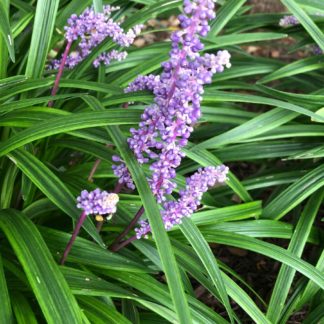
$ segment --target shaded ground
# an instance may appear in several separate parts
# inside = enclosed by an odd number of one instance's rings
[[[251,11],[252,13],[269,12],[284,12],[286,11],[284,6],[283,6],[279,0],[252,0],[248,1],[249,6],[250,5],[253,5],[253,9]]]

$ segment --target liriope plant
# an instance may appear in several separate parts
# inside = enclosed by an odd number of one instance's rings
[[[150,323],[154,322],[169,323],[288,323],[302,310],[305,323],[317,323],[322,317],[323,260],[320,210],[323,199],[323,110],[322,79],[324,40],[324,7],[317,1],[282,0],[283,12],[256,14],[245,0],[139,1],[33,1],[5,0],[0,3],[0,188],[0,294],[1,300],[0,323]],[[224,260],[217,253],[225,246],[243,249],[280,263],[280,269],[271,283],[269,294],[265,296],[232,261],[250,262],[232,253]],[[267,49],[277,45],[281,55],[270,58],[263,55]],[[198,291],[207,291],[209,298],[201,298]],[[170,17],[176,22],[163,23]]]

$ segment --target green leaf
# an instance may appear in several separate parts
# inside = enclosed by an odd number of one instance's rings
[[[37,78],[41,78],[43,73],[47,56],[50,49],[51,39],[53,33],[55,22],[57,12],[60,0],[38,0],[37,2],[36,11],[33,28],[31,43],[29,50],[27,64],[25,73],[27,77]]]
[[[312,196],[309,200],[301,216],[293,233],[288,249],[288,251],[297,256],[301,257],[303,251],[312,226],[321,204],[324,196],[324,191],[322,190]],[[267,313],[267,316],[271,322],[275,323],[279,320],[284,304],[289,292],[296,271],[286,265],[283,265],[280,270],[272,293]]]
[[[135,158],[129,149],[125,138],[117,126],[110,126],[108,129],[110,135],[123,158],[132,176],[142,200],[145,210],[149,211],[148,216],[153,235],[155,239],[161,260],[173,301],[175,309],[179,319],[180,323],[191,323],[191,317],[180,275],[180,273],[175,260],[171,245],[164,227],[158,207],[147,182],[143,171],[139,166]]]
[[[197,259],[197,256],[192,254],[190,247],[184,245],[177,242],[175,250],[176,255],[178,261],[184,269],[188,272],[205,287],[215,296],[217,296],[217,292],[214,287],[211,283],[210,278],[207,278],[205,274],[207,274],[205,269],[201,266]],[[270,323],[265,316],[256,305],[250,296],[238,285],[228,276],[222,272],[223,280],[226,286],[227,291],[230,297],[257,323],[263,323],[270,324]]]
[[[304,318],[303,324],[310,324],[319,323],[323,320],[324,316],[324,309],[322,303],[321,303],[313,310],[309,313],[305,319]]]
[[[30,128],[20,132],[0,144],[0,156],[8,153],[15,149],[20,147],[26,144],[42,138],[57,134],[70,132],[76,130],[100,126],[130,124],[137,122],[141,111],[130,109],[128,109],[126,115],[122,109],[110,109],[108,110],[99,112],[79,113],[72,114],[62,117],[54,118],[48,121],[43,122]]]
[[[307,302],[312,298],[316,295],[315,294],[319,291],[319,288],[313,281],[309,280],[301,296],[300,300],[298,300],[298,304],[297,306],[298,310],[300,308]],[[322,272],[324,271],[324,250],[319,257],[317,262],[316,265],[316,269],[317,269]]]
[[[2,323],[6,323],[10,324],[13,323],[13,316],[11,308],[11,304],[7,286],[6,279],[2,262],[2,257],[0,253],[0,298],[1,302],[0,321]]]
[[[26,12],[30,12],[34,11],[34,7],[30,4],[25,2],[22,0],[11,0],[10,2],[12,6],[13,6],[22,11]]]
[[[223,279],[216,260],[208,244],[202,235],[199,230],[190,219],[184,218],[180,228],[183,233],[191,245],[194,249],[197,255],[203,264],[213,283],[218,292],[223,303],[230,318],[232,323],[234,322],[233,315],[233,311],[231,308],[229,300]]]
[[[216,18],[211,25],[211,29],[209,33],[209,34],[213,36],[218,34],[237,12],[246,1],[247,0],[228,0],[221,8],[217,13],[217,17]]]
[[[35,105],[43,104],[45,104],[41,106],[47,106],[47,103],[52,100],[66,99],[66,101],[75,98],[82,98],[82,94],[65,94],[67,95],[62,95],[50,96],[34,98],[12,101],[0,105],[0,113],[6,113],[15,110],[31,107]]]
[[[283,222],[271,220],[250,220],[230,222],[218,223],[207,225],[200,226],[199,228],[202,234],[211,232],[209,230],[218,230],[240,234],[253,237],[264,238],[276,238],[291,239],[293,232],[293,226],[289,224]],[[308,236],[308,243],[319,244],[319,233],[314,227],[309,237]],[[178,234],[175,233],[172,235],[180,239]]]
[[[10,209],[0,211],[0,227],[9,241],[15,253],[25,272],[29,282],[45,317],[48,323],[81,323],[81,312],[65,280],[36,227],[23,213]]]
[[[27,27],[32,19],[34,18],[34,14],[33,12],[29,12],[22,16],[22,18],[17,21],[12,27],[12,31],[13,37],[14,39],[18,37]]]
[[[158,304],[143,300],[143,299],[137,301],[145,307],[153,311],[163,317],[169,322],[173,323],[177,323],[177,317],[176,317],[174,312],[170,311],[169,309]]]
[[[324,117],[324,107],[316,111],[316,114],[322,116],[320,117]],[[312,118],[311,120],[315,122],[319,122],[323,123],[323,121],[316,118]]]
[[[298,60],[284,66],[260,79],[257,83],[261,84],[263,83],[267,83],[274,80],[278,80],[284,78],[320,69],[323,69],[324,65],[324,62],[321,56],[313,56],[315,57],[311,57],[303,59]]]
[[[261,201],[253,201],[255,202],[250,202],[237,205],[220,208],[215,208],[194,213],[191,218],[194,224],[199,225],[211,225],[216,223],[220,223],[237,220],[240,220],[248,218],[258,218],[261,214],[262,210]]]
[[[324,11],[324,3],[320,0],[297,0],[296,2],[302,6],[303,7],[308,7],[316,10],[320,10]]]
[[[131,300],[123,299],[122,302],[122,311],[123,315],[131,321],[131,323],[136,324],[140,324],[140,318],[138,309],[135,302]],[[156,305],[155,303],[154,305]]]
[[[315,267],[295,256],[286,250],[282,248],[272,244],[253,238],[242,235],[214,230],[215,231],[205,231],[204,236],[208,242],[224,244],[241,248],[256,252],[257,253],[265,255],[271,258],[279,261],[293,268],[307,277],[320,287],[324,289],[324,279],[320,271],[315,268]]]
[[[324,185],[324,166],[323,164],[309,172],[291,185],[283,191],[276,197],[264,208],[262,216],[263,218],[280,219],[296,206],[304,200],[310,195],[318,189]]]
[[[17,323],[18,324],[36,324],[38,323],[35,315],[27,299],[22,293],[16,292],[12,295],[12,303],[13,309]]]
[[[29,152],[22,150],[15,150],[9,156],[10,158],[16,165],[50,200],[74,220],[78,219],[80,213],[76,207],[75,202],[75,198],[67,188],[55,174],[50,170],[39,160]],[[103,246],[104,245],[93,223],[87,218],[85,221],[83,226],[93,239]]]
[[[296,2],[303,8],[314,10],[315,15],[316,14],[320,12],[324,13],[324,3],[319,0],[297,0]]]
[[[324,51],[324,35],[320,29],[307,14],[294,0],[282,0],[282,2],[291,12],[296,17],[320,48]]]
[[[209,42],[223,48],[230,45],[236,45],[246,43],[250,44],[254,42],[274,40],[279,39],[285,38],[289,35],[280,33],[256,32],[258,33],[243,33],[237,34],[223,35],[215,37],[211,36],[207,36],[206,40],[208,41],[206,48],[207,51],[210,47],[208,44]],[[217,22],[220,20],[218,16],[215,21]],[[246,70],[248,68],[245,66]]]
[[[1,20],[0,29],[0,34],[2,34],[3,39],[6,43],[9,54],[12,61],[15,62],[14,40],[12,34],[8,17],[8,11],[6,7],[6,1],[1,1],[0,4],[0,22]],[[6,64],[6,60],[4,55],[4,57],[0,59],[5,61],[3,62],[2,63],[2,64]],[[1,40],[0,40],[1,43],[3,41]],[[3,52],[0,53],[3,54]]]
[[[79,270],[72,268],[65,267],[61,267],[61,271],[63,274],[70,288],[74,295],[102,296],[107,296],[119,298],[135,298],[139,296],[130,291],[120,287],[115,284],[109,282],[91,273]]]
[[[108,323],[123,324],[131,324],[131,322],[111,306],[110,306],[96,298],[92,297],[79,296],[78,299],[80,304],[83,308],[86,315],[93,323],[104,324]]]
[[[161,283],[152,277],[148,275],[144,274],[129,274],[120,272],[112,271],[105,271],[104,274],[116,280],[120,281],[124,283],[128,286],[133,287],[138,290],[142,293],[156,301],[161,304],[173,310],[172,304],[172,300],[167,286]],[[216,323],[223,324],[229,323],[223,318],[197,299],[187,295],[194,321],[198,323],[205,323],[212,324]],[[136,242],[137,244],[142,242]]]
[[[93,0],[93,4],[95,11],[95,12],[99,13],[97,12],[102,12],[103,10],[103,4],[102,0]]]
[[[3,178],[0,197],[0,207],[4,209],[5,208],[9,208],[10,206],[14,190],[15,182],[18,173],[18,169],[17,168],[14,164],[10,163],[7,168],[6,171],[5,176],[4,174]]]
[[[151,270],[146,267],[142,262],[136,262],[123,256],[102,248],[93,242],[87,240],[79,236],[75,241],[69,254],[68,261],[72,263],[80,264],[102,269],[112,269],[121,272],[123,271],[128,273],[135,272],[150,272]],[[47,242],[48,247],[53,253],[59,256],[57,252],[59,251],[63,252],[70,238],[70,234],[42,227],[39,228],[41,234]]]
[[[219,135],[212,137],[205,141],[197,145],[197,148],[205,148],[209,149],[213,148],[217,148],[226,144],[238,142],[244,139],[251,138],[264,133],[281,125],[295,118],[299,114],[303,114],[308,116],[322,119],[322,117],[313,113],[309,110],[293,104],[276,99],[258,96],[225,92],[213,90],[209,90],[204,98],[205,101],[216,102],[222,101],[229,102],[246,102],[281,107],[279,108],[275,108],[260,115],[250,120],[245,123]]]

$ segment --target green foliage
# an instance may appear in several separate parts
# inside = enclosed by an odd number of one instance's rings
[[[163,37],[175,27],[165,27],[162,33],[153,27],[143,33],[157,35],[156,41],[143,47],[129,47],[127,59],[96,70],[92,65],[94,57],[115,45],[109,40],[104,41],[80,64],[72,70],[64,71],[58,94],[51,98],[50,91],[54,83],[55,74],[45,69],[53,55],[53,49],[63,52],[62,36],[67,18],[74,12],[79,13],[92,3],[98,13],[104,4],[118,5],[122,9],[118,13],[126,29],[154,18],[161,20],[180,13],[182,0],[90,1],[40,0],[36,1],[6,0],[0,2],[0,275],[0,323],[186,323],[226,323],[230,322],[286,323],[291,316],[302,309],[307,309],[304,323],[315,323],[323,317],[322,299],[324,260],[320,212],[323,195],[324,118],[323,55],[313,55],[312,47],[315,43],[324,50],[323,2],[315,0],[281,0],[290,14],[295,15],[301,24],[286,28],[278,27],[278,21],[284,14],[271,13],[253,14],[248,1],[242,0],[218,0],[217,17],[211,24],[211,32],[204,41],[208,52],[226,49],[232,53],[232,68],[216,76],[204,93],[201,118],[185,150],[186,156],[178,170],[176,181],[180,188],[185,185],[185,178],[200,167],[225,163],[231,168],[226,186],[214,188],[204,195],[201,210],[167,233],[164,229],[158,206],[145,179],[149,170],[137,163],[126,142],[130,128],[137,125],[144,107],[152,101],[152,95],[147,92],[124,94],[123,88],[139,74],[159,73],[161,62],[167,59],[170,45]],[[111,169],[111,158],[115,153],[122,156],[135,181],[137,190],[133,192],[122,191],[116,215],[106,223],[99,235],[92,219],[87,218],[64,267],[58,263],[80,213],[75,204],[75,198],[82,189],[92,190],[98,187],[112,191],[117,180]],[[224,262],[216,250],[225,246],[252,251],[266,260],[279,262],[280,270],[267,297],[261,296],[259,291],[235,265],[241,262],[249,262],[248,258],[230,254]],[[116,253],[106,249],[129,222],[142,204],[146,210],[144,217],[149,219],[153,234],[148,240],[136,240]],[[102,159],[92,181],[87,180],[95,159]],[[197,298],[199,291],[206,291],[210,300]],[[280,55],[266,56],[272,49],[279,50]],[[287,36],[295,41],[287,47]],[[54,108],[46,107],[54,99]],[[126,109],[127,102],[136,102]]]

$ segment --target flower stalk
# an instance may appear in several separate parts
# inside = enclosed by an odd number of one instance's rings
[[[134,217],[131,221],[121,233],[120,233],[109,247],[110,250],[115,252],[120,249],[120,241],[135,227],[139,220],[142,215],[143,215],[144,211],[144,207],[142,206],[138,211]]]
[[[72,235],[65,249],[62,257],[60,261],[60,264],[63,266],[71,249],[76,239],[77,235],[78,235],[83,224],[87,216],[86,212],[84,211],[83,211],[80,216],[77,223]]]
[[[59,88],[59,85],[63,72],[67,58],[72,45],[72,41],[69,41],[64,51],[56,77],[54,84],[54,85],[51,92],[51,96],[55,96]],[[48,107],[52,107],[54,102],[52,101],[51,100],[48,104]]]
[[[135,235],[121,242],[115,244],[108,248],[113,252],[117,252],[118,251],[129,244],[137,239],[137,236]]]

